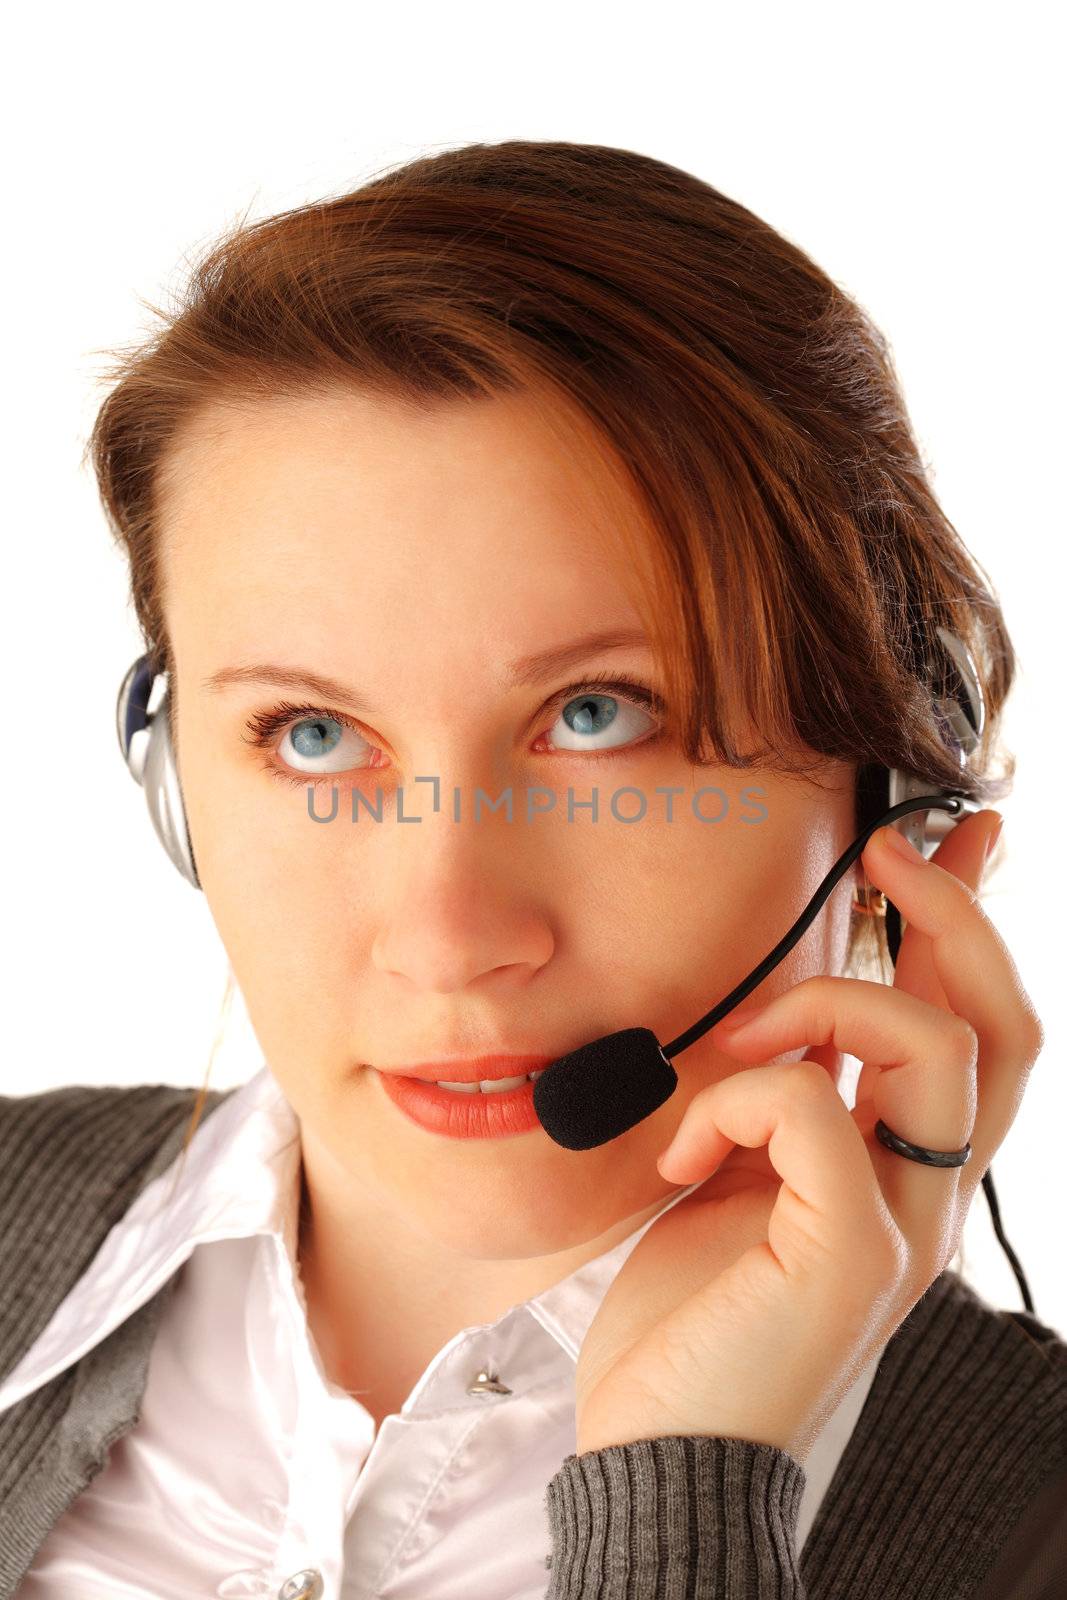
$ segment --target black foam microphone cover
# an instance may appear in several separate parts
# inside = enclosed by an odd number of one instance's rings
[[[535,1109],[543,1127],[558,1144],[570,1150],[587,1150],[613,1139],[651,1114],[673,1094],[678,1082],[676,1071],[664,1054],[655,1033],[644,1027],[633,1027],[602,1036],[558,1059],[534,1082],[533,1095]]]
[[[679,1081],[671,1060],[702,1037],[763,981],[801,937],[876,828],[892,823],[916,810],[939,809],[958,817],[979,803],[961,792],[942,792],[905,799],[872,820],[833,865],[797,919],[763,960],[707,1013],[664,1046],[648,1028],[632,1027],[595,1039],[549,1064],[534,1082],[533,1101],[540,1123],[556,1143],[575,1151],[591,1149],[620,1135],[655,1111],[672,1095]]]

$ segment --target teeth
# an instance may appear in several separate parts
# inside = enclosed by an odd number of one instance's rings
[[[436,1086],[449,1090],[468,1094],[501,1092],[517,1088],[527,1081],[536,1081],[546,1068],[529,1074],[495,1080],[475,1082],[444,1082],[435,1080]]]

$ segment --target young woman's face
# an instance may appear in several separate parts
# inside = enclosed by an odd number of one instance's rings
[[[585,473],[562,453],[523,397],[443,405],[423,416],[355,393],[331,393],[204,417],[175,450],[164,501],[162,563],[176,686],[178,760],[198,873],[266,1060],[301,1120],[305,1162],[451,1248],[482,1259],[539,1256],[578,1245],[675,1192],[654,1165],[697,1090],[737,1067],[702,1040],[676,1058],[677,1092],[651,1116],[612,1142],[581,1153],[560,1148],[541,1127],[511,1137],[455,1140],[415,1125],[387,1098],[377,1069],[498,1051],[556,1056],[621,1027],[646,1026],[666,1043],[726,994],[781,938],[853,835],[853,768],[827,763],[828,790],[771,771],[689,766],[633,691],[582,693],[599,676],[663,687],[627,591],[625,561],[587,502]],[[846,951],[852,877],[847,875],[798,945],[752,997],[768,999],[811,973],[840,971]],[[598,634],[637,633],[619,648],[585,646],[535,679],[514,664]],[[261,749],[251,743],[248,723],[286,701],[294,706]],[[556,803],[527,817],[527,796],[548,790]],[[285,688],[259,679],[262,664],[293,675]],[[364,804],[351,821],[354,789],[383,812],[379,823]],[[208,680],[237,668],[245,681],[212,686]],[[330,693],[301,681],[313,673],[336,682]],[[510,788],[514,813],[488,805]]]

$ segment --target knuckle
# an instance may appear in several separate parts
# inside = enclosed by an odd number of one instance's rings
[[[936,1276],[950,1266],[962,1246],[964,1225],[969,1201],[959,1206],[948,1234],[947,1242],[943,1247],[936,1262],[934,1275]]]
[[[1025,1044],[1031,1060],[1036,1060],[1043,1050],[1046,1040],[1045,1028],[1031,1005],[1027,1013],[1023,1031]]]
[[[839,986],[842,980],[833,974],[816,973],[808,976],[801,980],[794,986],[796,990],[818,993],[830,993]]]
[[[865,1304],[893,1301],[906,1281],[908,1260],[904,1242],[895,1225],[880,1218],[868,1234],[862,1256],[862,1266],[858,1268],[853,1260],[845,1281],[845,1292],[854,1294]]]
[[[810,990],[821,985],[825,982],[826,974],[814,973],[799,979],[791,986],[791,992],[795,993]]]
[[[977,1032],[970,1022],[957,1014],[952,1014],[948,1022],[948,1031],[953,1047],[961,1063],[969,1065],[977,1060],[979,1045]]]
[[[946,1244],[939,1244],[913,1247],[905,1278],[910,1298],[916,1299],[920,1297],[950,1263],[955,1253],[955,1244],[950,1250]]]
[[[932,1283],[951,1259],[955,1248],[950,1249],[945,1241],[939,1240],[932,1243],[913,1248],[911,1272],[920,1292]]]
[[[929,1219],[929,1225],[920,1238],[909,1242],[905,1280],[911,1293],[916,1297],[922,1294],[946,1268],[950,1266],[960,1247],[970,1197],[962,1190],[947,1200],[937,1214]]]
[[[893,1289],[902,1281],[906,1268],[906,1251],[899,1230],[893,1225],[884,1223],[877,1231],[871,1253],[873,1270],[878,1283],[888,1289]]]
[[[970,885],[954,877],[954,881],[958,887],[957,892],[965,901],[968,907],[985,917],[986,913],[982,903],[980,893]]]
[[[813,1018],[827,1015],[834,1003],[841,986],[849,981],[838,976],[830,974],[813,974],[795,984],[792,993],[799,996],[808,1016]]]
[[[830,1081],[827,1072],[817,1063],[804,1059],[789,1066],[787,1079],[788,1091],[796,1101],[807,1104],[823,1100]]]

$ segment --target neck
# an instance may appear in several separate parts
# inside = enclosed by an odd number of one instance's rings
[[[462,1328],[493,1322],[514,1305],[536,1296],[629,1236],[669,1202],[669,1195],[577,1247],[545,1256],[511,1260],[465,1258],[413,1228],[364,1189],[346,1191],[338,1197],[330,1187],[317,1184],[314,1173],[302,1159],[298,1259],[310,1330],[329,1380],[359,1397],[376,1416],[399,1407],[437,1351]]]

